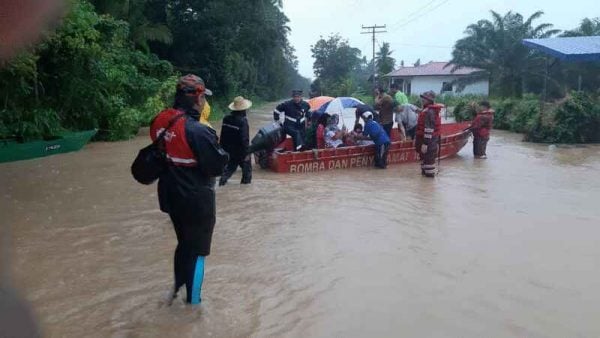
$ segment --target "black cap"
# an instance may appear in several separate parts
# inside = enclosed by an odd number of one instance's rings
[[[302,96],[303,94],[303,90],[292,90],[292,96]]]

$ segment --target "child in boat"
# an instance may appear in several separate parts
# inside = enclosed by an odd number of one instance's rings
[[[336,148],[345,146],[343,140],[346,134],[346,130],[338,128],[339,118],[339,114],[333,114],[329,119],[327,126],[325,129],[325,148]]]
[[[356,123],[353,130],[348,134],[345,140],[345,144],[348,146],[357,146],[370,145],[374,144],[373,141],[369,140],[363,138],[363,127],[360,123]]]

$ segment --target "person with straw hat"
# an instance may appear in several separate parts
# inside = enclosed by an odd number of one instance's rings
[[[249,141],[249,126],[247,118],[247,111],[252,106],[252,102],[241,96],[238,96],[229,104],[230,114],[224,117],[221,130],[220,139],[220,143],[224,150],[230,154],[230,159],[219,181],[219,186],[224,186],[239,166],[242,170],[241,184],[251,184],[252,172],[251,157],[248,153]]]

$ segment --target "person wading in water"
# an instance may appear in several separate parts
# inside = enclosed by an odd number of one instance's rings
[[[436,159],[438,155],[441,131],[441,119],[440,112],[444,105],[435,104],[435,94],[432,90],[424,93],[420,96],[423,104],[423,108],[418,117],[416,133],[415,150],[420,154],[421,160],[421,172],[423,176],[430,177],[434,177],[436,170]]]
[[[479,103],[479,109],[476,116],[471,125],[470,128],[473,134],[473,153],[475,158],[483,159],[487,159],[486,150],[490,135],[490,131],[493,126],[494,113],[488,101],[483,101]]]
[[[219,182],[219,186],[224,186],[236,170],[241,166],[242,172],[241,184],[251,184],[252,172],[251,156],[248,152],[249,144],[249,126],[247,118],[247,111],[252,106],[252,102],[238,95],[228,107],[231,113],[223,118],[223,120],[220,137],[220,145],[230,154],[230,160]]]
[[[180,288],[185,285],[187,294],[186,301],[191,304],[199,304],[201,300],[201,290],[203,282],[205,257],[210,254],[211,242],[215,221],[215,177],[221,174],[229,156],[219,145],[215,131],[199,122],[199,117],[205,103],[205,95],[212,95],[211,91],[206,88],[203,80],[198,76],[190,74],[180,78],[177,84],[174,107],[163,110],[155,117],[151,125],[150,134],[153,141],[167,128],[164,138],[167,163],[166,172],[160,176],[158,184],[158,196],[161,211],[168,213],[172,221],[178,242],[174,257],[174,286],[170,293],[169,304],[175,299]]]

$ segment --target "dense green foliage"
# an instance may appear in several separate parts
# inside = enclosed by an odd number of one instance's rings
[[[527,131],[526,140],[535,142],[558,143],[596,143],[600,142],[600,97],[582,92],[573,92],[565,99],[560,102],[556,105],[545,109],[543,114],[536,116]]]
[[[84,2],[76,2],[61,26],[33,51],[20,56],[0,72],[0,87],[4,96],[2,119],[0,121],[3,138],[13,136],[24,139],[48,137],[64,128],[76,130],[98,128],[102,137],[109,139],[123,138],[135,133],[144,116],[151,113],[146,111],[148,98],[156,94],[165,80],[174,72],[169,62],[159,60],[156,56],[139,51],[131,47],[128,24],[109,16],[98,15],[91,4]]]
[[[352,75],[362,64],[361,53],[359,49],[350,46],[347,40],[342,39],[339,35],[331,35],[328,39],[321,38],[311,48],[312,55],[315,61],[313,67],[316,78],[311,86],[311,90],[315,95],[344,96],[350,95],[356,89],[357,85]]]
[[[497,99],[492,99],[491,103],[495,112],[494,125],[495,129],[507,130],[525,134],[525,140],[534,142],[553,143],[595,143],[600,142],[600,96],[583,92],[572,92],[565,98],[553,103],[546,103],[542,105],[539,97],[529,94],[520,99],[511,98]],[[465,98],[455,103],[453,110],[454,117],[458,121],[465,121],[472,120],[476,114],[478,101]]]
[[[362,97],[371,95],[374,87],[373,78],[373,63],[374,61],[378,80],[383,75],[390,73],[394,69],[396,61],[392,56],[389,43],[384,42],[377,53],[375,60],[367,61],[366,57],[361,56],[361,51],[349,45],[348,41],[337,34],[333,34],[326,39],[322,37],[311,47],[312,55],[315,60],[313,66],[316,78],[311,85],[311,95],[345,96]]]
[[[171,104],[177,74],[195,73],[203,77],[215,95],[210,101],[214,116],[218,116],[232,97],[240,94],[254,98],[274,99],[289,95],[291,88],[308,89],[309,82],[297,74],[294,52],[287,39],[287,19],[282,12],[280,2],[268,0],[248,2],[233,1],[99,0],[72,0],[72,6],[60,26],[33,49],[4,64],[0,70],[0,138],[14,138],[25,140],[54,136],[65,130],[99,129],[99,138],[111,140],[127,138],[135,134],[140,125],[146,125],[158,111]]]

